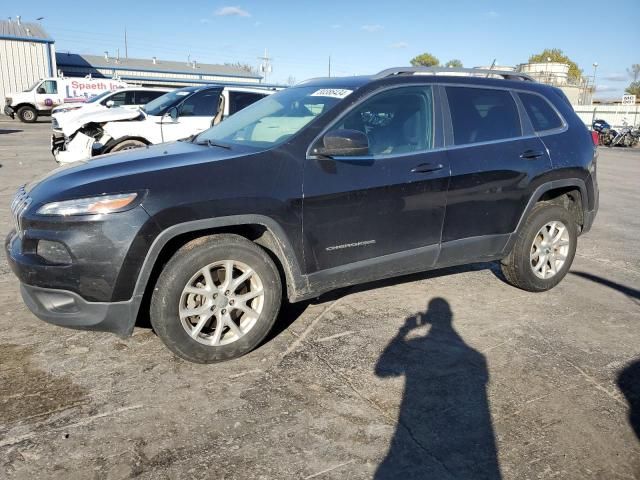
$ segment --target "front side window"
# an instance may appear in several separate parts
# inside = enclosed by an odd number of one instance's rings
[[[344,129],[357,130],[363,133],[368,137],[370,154],[374,156],[401,154],[427,150],[433,147],[433,95],[431,86],[421,86],[399,88],[378,94],[367,100],[348,114],[330,130]]]
[[[38,88],[39,93],[43,90],[44,90],[43,94],[57,94],[58,91],[57,86],[57,81],[53,80],[45,80]]]
[[[453,129],[454,143],[458,145],[500,140],[519,137],[522,135],[519,114],[514,100],[509,91],[496,89],[460,87],[445,87],[450,110]]]
[[[192,94],[192,90],[176,90],[162,95],[145,105],[143,111],[149,115],[156,116],[162,116],[171,108],[177,105],[187,97]]]
[[[518,94],[531,121],[533,127],[536,132],[540,132],[559,128],[563,126],[563,122],[556,112],[546,100],[540,96],[535,94],[519,93]]]
[[[265,94],[261,94],[249,92],[231,91],[229,93],[229,114],[232,115],[237,112],[243,109],[261,99],[264,98]]]
[[[164,92],[152,91],[136,91],[131,93],[135,94],[134,95],[134,99],[132,104],[137,105],[145,105],[155,99],[164,94]]]
[[[183,117],[191,116],[206,117],[215,117],[218,109],[219,100],[221,91],[217,89],[215,90],[206,90],[195,93],[184,101],[180,108],[180,116]]]
[[[284,142],[299,131],[313,120],[327,112],[343,99],[351,94],[353,90],[342,88],[323,88],[316,86],[301,86],[286,89],[262,99],[229,117],[224,121],[199,135],[195,141],[200,142],[219,142],[231,145],[240,145],[262,149],[271,148]]]
[[[118,92],[110,97],[104,102],[105,104],[108,102],[113,102],[113,106],[118,106],[127,105],[127,94],[131,92]]]

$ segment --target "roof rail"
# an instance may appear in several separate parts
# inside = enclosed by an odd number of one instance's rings
[[[380,71],[371,78],[376,79],[380,79],[396,75],[417,74],[445,75],[450,74],[467,74],[470,76],[483,76],[487,77],[495,75],[500,76],[504,79],[511,80],[529,81],[534,82],[535,80],[529,75],[513,71],[507,71],[487,69],[465,68],[433,67],[395,67]]]

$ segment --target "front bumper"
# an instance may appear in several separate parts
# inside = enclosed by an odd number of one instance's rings
[[[54,133],[51,137],[51,151],[56,161],[60,164],[66,164],[84,160],[91,158],[94,154],[93,149],[94,144],[96,143],[94,139],[78,131],[69,142],[63,136],[62,138]]]
[[[16,112],[15,111],[11,106],[7,105],[5,105],[4,110],[4,114],[14,119],[15,117]]]
[[[109,332],[124,336],[130,336],[134,328],[140,299],[135,298],[128,301],[118,302],[88,302],[74,292],[62,290],[37,287],[21,284],[21,295],[26,305],[34,315],[45,322],[69,328]]]

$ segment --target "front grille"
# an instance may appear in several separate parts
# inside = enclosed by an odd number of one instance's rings
[[[16,230],[20,236],[22,234],[22,217],[24,213],[31,203],[31,199],[28,195],[24,186],[22,186],[16,193],[13,200],[11,204],[11,212],[15,226]]]

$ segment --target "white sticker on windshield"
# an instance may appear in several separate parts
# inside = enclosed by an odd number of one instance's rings
[[[192,92],[188,91],[184,91],[180,92],[176,92],[176,95],[179,96],[185,96],[190,94]]]
[[[330,88],[323,89],[319,89],[309,96],[319,96],[337,98],[341,99],[344,98],[353,92],[353,90],[346,89]]]

